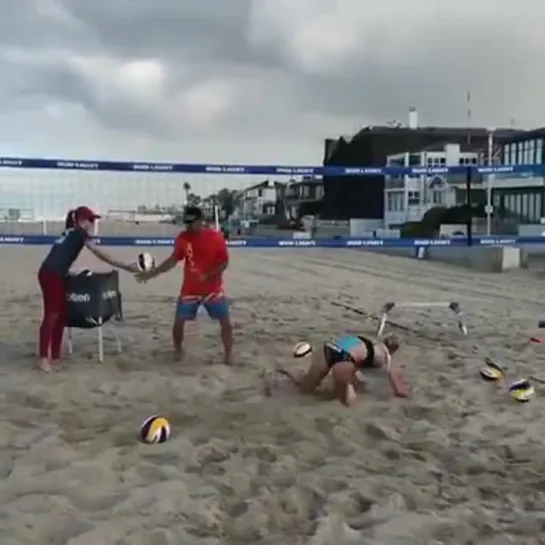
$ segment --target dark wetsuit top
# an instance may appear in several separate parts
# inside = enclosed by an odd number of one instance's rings
[[[88,233],[81,227],[65,230],[60,237],[54,242],[49,252],[42,263],[40,271],[49,273],[58,274],[62,276],[66,276],[83,248],[86,241],[89,237]]]
[[[375,351],[373,342],[367,337],[351,335],[342,337],[324,344],[324,355],[329,368],[337,363],[345,361],[352,362],[360,368],[367,368],[375,366],[374,357],[375,359]],[[365,360],[356,362],[352,356],[351,351],[360,346],[363,342],[367,350],[367,355]]]

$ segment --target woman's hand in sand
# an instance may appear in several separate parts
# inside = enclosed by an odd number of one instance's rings
[[[390,377],[390,383],[395,397],[402,398],[409,398],[409,390],[405,382],[398,377],[394,378]]]

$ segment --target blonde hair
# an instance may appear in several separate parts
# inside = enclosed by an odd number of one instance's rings
[[[386,347],[388,350],[390,354],[394,354],[399,348],[400,346],[400,342],[398,336],[394,334],[390,334],[386,336],[385,336],[382,342]]]

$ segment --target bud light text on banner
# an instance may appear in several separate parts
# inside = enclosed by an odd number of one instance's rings
[[[152,162],[130,161],[106,161],[40,158],[0,157],[0,168],[62,170],[129,172],[178,173],[191,173],[237,175],[277,175],[300,176],[397,176],[402,175],[425,176],[452,174],[463,174],[471,170],[481,174],[533,174],[537,175],[545,173],[545,165],[486,166],[482,165],[427,167],[363,166],[300,166],[278,165],[248,165]]]
[[[467,247],[468,243],[467,239],[462,237],[455,238],[431,239],[375,238],[316,239],[286,239],[264,238],[231,240],[227,243],[230,248],[280,248],[284,249],[307,248],[408,248],[431,247]],[[125,237],[105,236],[93,240],[102,246],[154,246],[171,248],[174,244],[174,238],[155,238]],[[471,242],[475,246],[517,246],[522,245],[545,244],[545,236],[531,236],[517,237],[502,236],[498,237],[474,237]],[[0,245],[9,245],[13,246],[26,245],[51,245],[57,240],[57,236],[16,234],[0,236]]]

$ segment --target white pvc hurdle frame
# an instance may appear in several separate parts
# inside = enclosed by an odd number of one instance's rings
[[[441,308],[450,309],[455,316],[456,322],[459,330],[464,336],[468,336],[468,331],[464,321],[459,303],[455,301],[449,302],[389,302],[383,305],[381,315],[380,322],[377,331],[377,337],[381,337],[383,334],[388,322],[389,314],[396,308]]]

